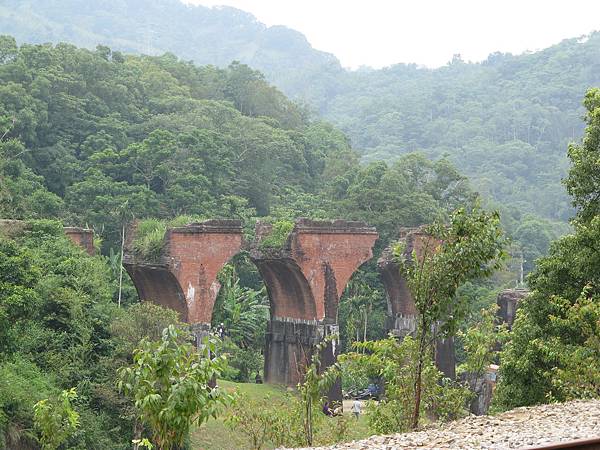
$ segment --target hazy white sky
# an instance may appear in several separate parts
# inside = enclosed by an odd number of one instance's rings
[[[485,59],[489,53],[496,51],[517,53],[544,48],[569,37],[577,37],[600,28],[600,0],[182,0],[186,2],[208,6],[229,5],[250,12],[266,25],[284,25],[302,32],[314,48],[335,54],[347,68],[365,65],[380,67],[400,62],[421,64],[433,67],[443,65],[451,59],[453,54],[460,53],[464,60],[479,61]]]

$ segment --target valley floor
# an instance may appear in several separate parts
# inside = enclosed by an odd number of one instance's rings
[[[592,401],[574,401],[561,404],[552,404],[526,408],[519,408],[494,416],[473,416],[437,427],[433,427],[417,432],[384,436],[373,436],[367,439],[321,448],[323,450],[364,450],[429,449],[513,449],[588,438],[600,438],[600,400]]]
[[[210,420],[192,433],[191,442],[193,450],[252,450],[248,438],[239,430],[230,428],[225,425],[223,415],[215,420]],[[242,393],[252,399],[261,399],[268,395],[273,401],[282,400],[287,392],[293,392],[284,387],[267,384],[237,383],[220,380],[218,385],[231,393],[235,391]],[[369,435],[365,416],[361,416],[360,420],[356,422],[352,421],[352,426],[348,433],[348,439],[360,439]],[[350,411],[351,407],[350,402],[345,401],[344,408],[347,415],[351,415]],[[266,450],[275,448],[268,443],[262,448]]]

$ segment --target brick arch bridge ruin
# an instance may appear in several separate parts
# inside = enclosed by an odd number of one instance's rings
[[[351,276],[363,263],[372,258],[372,249],[378,235],[375,229],[361,222],[338,221],[313,221],[299,218],[282,249],[263,249],[260,244],[262,238],[269,230],[269,225],[257,224],[257,240],[250,247],[250,257],[258,269],[266,286],[270,302],[271,315],[266,340],[264,373],[266,382],[296,385],[301,379],[302,368],[309,360],[315,345],[326,335],[337,331],[337,312],[340,297]],[[209,332],[214,304],[220,288],[216,276],[223,266],[244,247],[242,228],[240,221],[224,220],[213,220],[169,229],[164,238],[163,250],[158,261],[152,262],[141,260],[129,251],[125,254],[124,265],[134,283],[141,300],[151,301],[178,311],[182,320],[190,324],[198,341]],[[336,343],[334,342],[322,353],[322,361],[326,367],[336,360]],[[341,399],[341,387],[338,383],[330,393],[330,398]],[[126,247],[130,249],[135,230],[130,236]]]
[[[314,348],[325,336],[338,331],[337,315],[340,297],[354,272],[374,255],[372,250],[378,235],[375,229],[361,222],[343,221],[317,221],[298,219],[282,249],[265,249],[260,244],[261,240],[271,230],[268,224],[257,224],[255,243],[248,245],[244,244],[241,222],[229,220],[212,220],[167,230],[160,259],[154,262],[139,260],[131,251],[125,254],[124,265],[135,285],[141,300],[151,301],[178,311],[182,320],[190,324],[198,340],[209,333],[214,304],[220,288],[216,276],[227,261],[244,249],[250,249],[250,258],[257,267],[267,288],[271,311],[266,338],[264,376],[266,382],[294,386],[300,381],[304,366],[309,360]],[[390,318],[387,325],[388,330],[400,338],[416,330],[416,309],[407,286],[391,256],[391,252],[388,248],[377,263],[387,295]],[[455,378],[454,344],[451,338],[436,343],[436,364],[447,377]],[[418,256],[429,238],[421,229],[403,229],[399,237],[406,242],[408,252],[415,250]],[[335,341],[321,355],[325,367],[337,360]],[[331,399],[339,399],[342,393],[339,384],[328,394]],[[134,233],[130,233],[128,249]]]

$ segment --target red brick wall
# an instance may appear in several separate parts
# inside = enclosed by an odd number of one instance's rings
[[[214,303],[220,288],[217,278],[218,273],[229,259],[239,252],[242,244],[242,234],[224,233],[197,233],[181,232],[175,229],[168,233],[168,245],[169,265],[178,282],[185,297],[188,310],[187,319],[189,323],[210,323],[211,321]]]
[[[93,238],[93,231],[89,229],[85,229],[76,227],[65,227],[64,229],[65,233],[71,240],[74,244],[79,246],[85,250],[89,255],[94,255],[95,253]]]
[[[336,302],[331,309],[337,311],[337,303],[353,273],[365,262],[372,258],[372,248],[377,238],[377,234],[332,233],[322,232],[318,233],[311,231],[304,232],[300,231],[294,238],[292,242],[292,253],[308,282],[315,300],[316,319],[321,320],[326,317],[326,301]],[[335,277],[336,299],[326,294],[326,281],[325,264],[329,265]]]

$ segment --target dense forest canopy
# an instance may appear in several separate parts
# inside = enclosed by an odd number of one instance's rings
[[[447,159],[430,160],[418,153],[408,154],[389,165],[381,161],[363,165],[343,133],[328,123],[313,118],[265,81],[263,75],[238,62],[224,69],[179,61],[172,53],[157,57],[127,55],[99,45],[95,50],[80,49],[70,44],[18,45],[13,37],[1,36],[0,45],[0,217],[29,221],[22,234],[0,238],[0,448],[31,443],[24,430],[31,429],[33,405],[39,400],[76,387],[82,430],[71,437],[71,448],[127,448],[134,427],[131,403],[119,396],[114,383],[116,369],[128,363],[139,339],[175,320],[172,313],[137,304],[131,283],[125,280],[124,311],[116,308],[120,261],[118,255],[121,227],[134,218],[168,219],[179,216],[240,218],[251,228],[256,217],[288,221],[298,217],[360,219],[376,226],[382,238],[378,250],[397,235],[398,227],[425,224],[477,199],[467,180]],[[255,268],[244,262],[236,263],[239,277],[227,268],[214,319],[227,324],[232,336],[225,350],[232,354],[229,378],[245,380],[260,367],[266,315],[266,297]],[[352,302],[345,302],[339,315],[346,336],[354,336],[352,323],[361,320],[364,304],[370,305],[369,337],[382,337],[386,303],[372,262],[351,280]],[[91,226],[103,240],[103,256],[90,257],[68,242],[59,223]],[[228,312],[245,306],[243,317]],[[244,330],[235,342],[233,330]],[[25,380],[35,386],[31,389],[18,380]]]
[[[236,62],[224,69],[182,62],[170,53],[159,57],[125,55],[101,46],[92,52],[66,44],[17,46],[12,37],[1,37],[0,42],[0,110],[3,160],[0,173],[1,213],[5,218],[57,217],[67,223],[92,226],[105,240],[105,249],[118,247],[120,226],[132,219],[148,217],[167,218],[183,215],[238,218],[251,225],[251,217],[266,216],[289,220],[302,216],[321,218],[342,217],[365,220],[377,226],[387,242],[399,227],[420,225],[475,197],[466,179],[445,159],[432,162],[417,154],[409,155],[390,165],[380,162],[362,166],[344,134],[327,123],[309,118],[307,113],[266,82],[260,73]]]
[[[518,55],[494,53],[481,63],[464,62],[458,54],[445,67],[430,69],[402,63],[378,71],[365,68],[355,71],[345,71],[334,56],[313,49],[302,34],[284,27],[266,27],[250,14],[230,7],[210,8],[186,5],[176,0],[162,0],[149,3],[135,0],[109,0],[83,5],[78,1],[8,0],[0,9],[0,27],[20,43],[69,42],[94,50],[99,42],[114,50],[158,55],[169,52],[200,65],[209,63],[225,69],[234,60],[264,72],[266,78],[246,84],[248,99],[235,98],[236,92],[224,90],[214,93],[210,73],[221,69],[204,68],[203,88],[192,92],[207,100],[230,100],[243,116],[269,116],[273,101],[266,101],[259,89],[273,89],[262,82],[267,80],[305,107],[289,106],[296,113],[280,122],[280,126],[289,130],[316,112],[339,127],[349,140],[337,131],[336,146],[353,146],[362,162],[382,160],[389,162],[416,150],[433,160],[443,157],[458,167],[489,205],[500,210],[504,227],[519,244],[515,254],[523,251],[526,271],[532,270],[535,259],[547,252],[550,241],[568,231],[567,220],[574,212],[560,182],[568,167],[565,149],[569,142],[579,139],[582,132],[581,93],[600,82],[600,34],[564,41],[543,51]],[[257,186],[255,193],[245,192],[240,196],[253,198],[249,205],[262,215],[269,212],[269,203],[284,194]],[[309,177],[313,177],[320,162],[308,158]],[[304,192],[293,204],[308,205]],[[321,206],[312,208],[316,217],[324,210]],[[312,178],[303,182],[314,189]],[[327,170],[324,179],[333,180]],[[311,138],[320,139],[312,130]],[[330,125],[316,125],[320,130]]]
[[[152,54],[170,52],[200,64],[213,64],[224,67],[236,59],[265,73],[267,78],[292,98],[306,103],[337,125],[350,137],[352,144],[366,161],[377,159],[389,160],[411,151],[422,151],[433,158],[445,155],[472,179],[477,190],[503,210],[505,225],[513,228],[529,214],[554,222],[546,225],[560,233],[566,230],[564,224],[573,213],[559,180],[566,175],[567,161],[564,148],[582,135],[580,94],[600,82],[600,33],[579,39],[569,39],[540,52],[518,55],[494,53],[481,63],[463,62],[458,54],[447,66],[433,70],[409,64],[399,64],[380,70],[345,71],[334,56],[313,49],[302,34],[284,27],[266,27],[250,14],[230,7],[209,8],[185,5],[176,0],[164,0],[152,2],[110,0],[84,5],[79,1],[9,0],[0,10],[0,28],[23,42],[70,42],[90,48],[102,43],[114,49]]]

